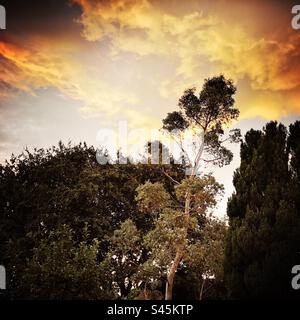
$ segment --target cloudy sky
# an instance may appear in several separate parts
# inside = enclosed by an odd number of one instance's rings
[[[236,105],[241,111],[240,121],[233,126],[241,128],[244,134],[250,127],[261,128],[269,120],[278,120],[287,124],[299,118],[300,110],[300,32],[291,28],[291,9],[298,1],[256,0],[252,1],[230,0],[108,0],[50,0],[42,1],[18,0],[0,1],[7,11],[7,30],[0,30],[0,162],[9,157],[12,152],[19,154],[24,147],[45,147],[55,144],[60,140],[77,142],[82,141],[95,145],[98,130],[105,127],[116,128],[118,121],[127,121],[129,128],[161,128],[161,120],[167,113],[176,109],[178,100],[184,89],[195,86],[200,90],[204,79],[221,73],[234,80],[237,87]],[[235,158],[231,166],[216,171],[216,175],[226,186],[226,196],[232,192],[232,172],[239,162],[238,148],[234,148]],[[224,212],[226,199],[219,211]]]

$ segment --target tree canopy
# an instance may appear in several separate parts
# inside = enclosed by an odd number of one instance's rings
[[[229,290],[229,295],[234,298],[285,298],[297,296],[291,285],[291,270],[294,265],[299,264],[300,234],[300,223],[299,198],[300,194],[298,170],[299,166],[299,142],[300,124],[298,121],[291,125],[288,132],[285,126],[272,121],[266,125],[263,131],[251,130],[246,134],[245,140],[241,146],[241,164],[234,174],[234,185],[236,190],[228,203],[228,212],[230,224],[226,249],[225,272]]]

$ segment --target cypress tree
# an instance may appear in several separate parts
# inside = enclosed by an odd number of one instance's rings
[[[227,242],[225,262],[225,274],[230,298],[285,298],[297,296],[291,285],[291,269],[297,262],[297,253],[300,249],[299,235],[300,231],[299,214],[299,195],[300,129],[300,122],[291,125],[289,136],[285,126],[276,122],[269,122],[262,131],[251,130],[246,134],[245,139],[241,146],[241,165],[235,172],[233,181],[236,191],[229,200],[227,211],[230,225]]]

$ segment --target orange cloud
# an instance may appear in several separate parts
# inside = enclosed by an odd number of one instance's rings
[[[287,113],[293,111],[300,113],[300,101],[297,106],[287,105],[282,108],[277,107],[279,101],[289,101],[290,90],[300,90],[300,35],[292,30],[287,19],[289,12],[281,11],[282,20],[276,23],[280,26],[272,33],[267,26],[272,16],[277,17],[279,9],[270,2],[263,4],[256,1],[251,4],[243,4],[245,10],[235,1],[230,2],[230,12],[228,1],[215,1],[213,8],[207,9],[210,1],[192,1],[198,5],[197,11],[171,12],[167,6],[161,7],[155,1],[121,0],[102,2],[90,0],[73,0],[82,6],[83,12],[80,22],[83,26],[83,36],[90,41],[102,41],[109,38],[112,46],[112,55],[117,56],[125,52],[130,52],[141,57],[150,56],[157,56],[173,62],[175,69],[174,77],[162,81],[159,85],[161,94],[166,97],[171,97],[175,94],[179,95],[186,86],[194,85],[201,79],[221,72],[237,81],[245,79],[249,82],[249,90],[258,96],[260,101],[264,101],[275,112],[265,111],[265,118],[283,116]],[[245,114],[258,115],[260,108],[244,101],[250,109]],[[232,20],[235,10],[235,5],[240,12],[241,20]],[[262,21],[265,13],[270,19]],[[179,6],[175,0],[175,5]]]
[[[101,1],[93,0],[71,0],[83,9],[79,21],[82,26],[82,36],[84,40],[65,34],[55,37],[46,38],[38,34],[29,36],[25,43],[17,44],[13,41],[0,41],[0,100],[7,99],[21,91],[34,95],[41,88],[54,87],[69,98],[83,102],[81,110],[84,117],[103,116],[111,119],[123,117],[130,120],[133,125],[155,126],[160,118],[171,108],[185,88],[200,85],[204,78],[221,73],[235,80],[238,87],[238,105],[242,112],[242,117],[262,116],[268,119],[281,117],[291,113],[300,114],[300,102],[299,98],[300,86],[300,34],[290,28],[287,12],[283,11],[282,7],[271,6],[267,2],[255,1],[241,5],[239,1],[209,0],[184,2],[180,1],[120,0]],[[284,19],[274,21],[281,14]],[[263,19],[268,14],[270,20]]]
[[[130,106],[135,106],[138,102],[137,96],[133,93],[126,91],[122,88],[111,84],[101,79],[101,72],[92,74],[94,66],[89,65],[74,53],[80,55],[82,48],[78,48],[75,43],[60,42],[55,42],[55,46],[44,39],[31,39],[30,45],[24,47],[20,47],[11,43],[4,42],[0,42],[1,71],[0,78],[0,99],[6,99],[20,92],[27,92],[28,94],[35,95],[37,89],[44,88],[53,87],[57,89],[63,94],[68,97],[82,102],[82,107],[80,111],[84,117],[99,116],[111,118],[124,116],[132,124],[139,122],[149,126],[154,121],[151,116],[147,117],[144,112],[140,113],[136,111],[131,110]]]

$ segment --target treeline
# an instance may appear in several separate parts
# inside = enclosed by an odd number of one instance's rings
[[[162,299],[165,291],[166,269],[176,247],[176,239],[181,237],[180,233],[182,220],[175,210],[175,206],[180,207],[179,191],[183,191],[183,185],[176,191],[173,180],[185,182],[185,169],[179,165],[113,164],[99,165],[96,159],[96,150],[83,144],[73,146],[60,143],[58,147],[25,152],[17,157],[13,156],[10,161],[0,168],[0,205],[1,209],[0,224],[0,263],[7,268],[7,290],[1,294],[10,299]],[[195,217],[188,236],[190,253],[186,254],[186,263],[182,264],[176,275],[173,298],[192,299],[213,297],[218,298],[224,295],[222,262],[224,250],[226,225],[222,222],[205,216],[206,207]],[[195,189],[203,195],[212,196],[208,200],[214,206],[214,197],[220,187],[212,177],[205,177],[202,183],[216,186],[216,192],[210,193],[202,185]],[[206,279],[203,284],[202,274],[208,273],[214,272],[214,279]]]
[[[184,168],[180,165],[129,164],[125,165],[99,165],[96,160],[96,150],[83,144],[73,146],[60,143],[58,147],[44,150],[27,151],[18,157],[13,156],[10,161],[0,167],[0,263],[6,267],[8,280],[6,292],[2,292],[2,297],[10,299],[164,299],[167,272],[178,242],[182,237],[182,200],[187,184]],[[191,208],[194,212],[187,236],[186,251],[175,276],[173,294],[174,299],[282,298],[297,297],[298,292],[291,288],[292,267],[299,263],[300,235],[300,122],[291,125],[288,130],[281,124],[272,121],[261,131],[249,130],[241,145],[241,164],[234,174],[234,184],[236,191],[228,201],[229,228],[224,221],[215,220],[211,215],[223,187],[208,175],[195,180],[189,190],[192,196]]]
[[[75,146],[62,144],[47,150],[26,151],[0,167],[0,264],[7,268],[7,290],[0,293],[4,298],[17,299],[218,299],[280,298],[296,297],[298,292],[291,287],[292,267],[297,264],[300,247],[300,189],[299,185],[300,151],[300,121],[287,128],[273,121],[261,131],[249,130],[241,144],[241,165],[234,175],[235,192],[228,203],[229,226],[212,216],[224,188],[212,175],[205,172],[207,164],[223,167],[231,162],[233,155],[228,145],[241,142],[240,129],[227,130],[228,126],[238,119],[239,111],[235,106],[236,86],[222,75],[205,80],[199,93],[193,88],[185,90],[178,103],[179,109],[167,114],[163,121],[163,130],[177,141],[182,151],[182,164],[158,165],[146,164],[98,164],[95,149],[84,144]],[[185,145],[185,134],[191,134],[194,139]],[[161,144],[158,152],[165,150]]]

